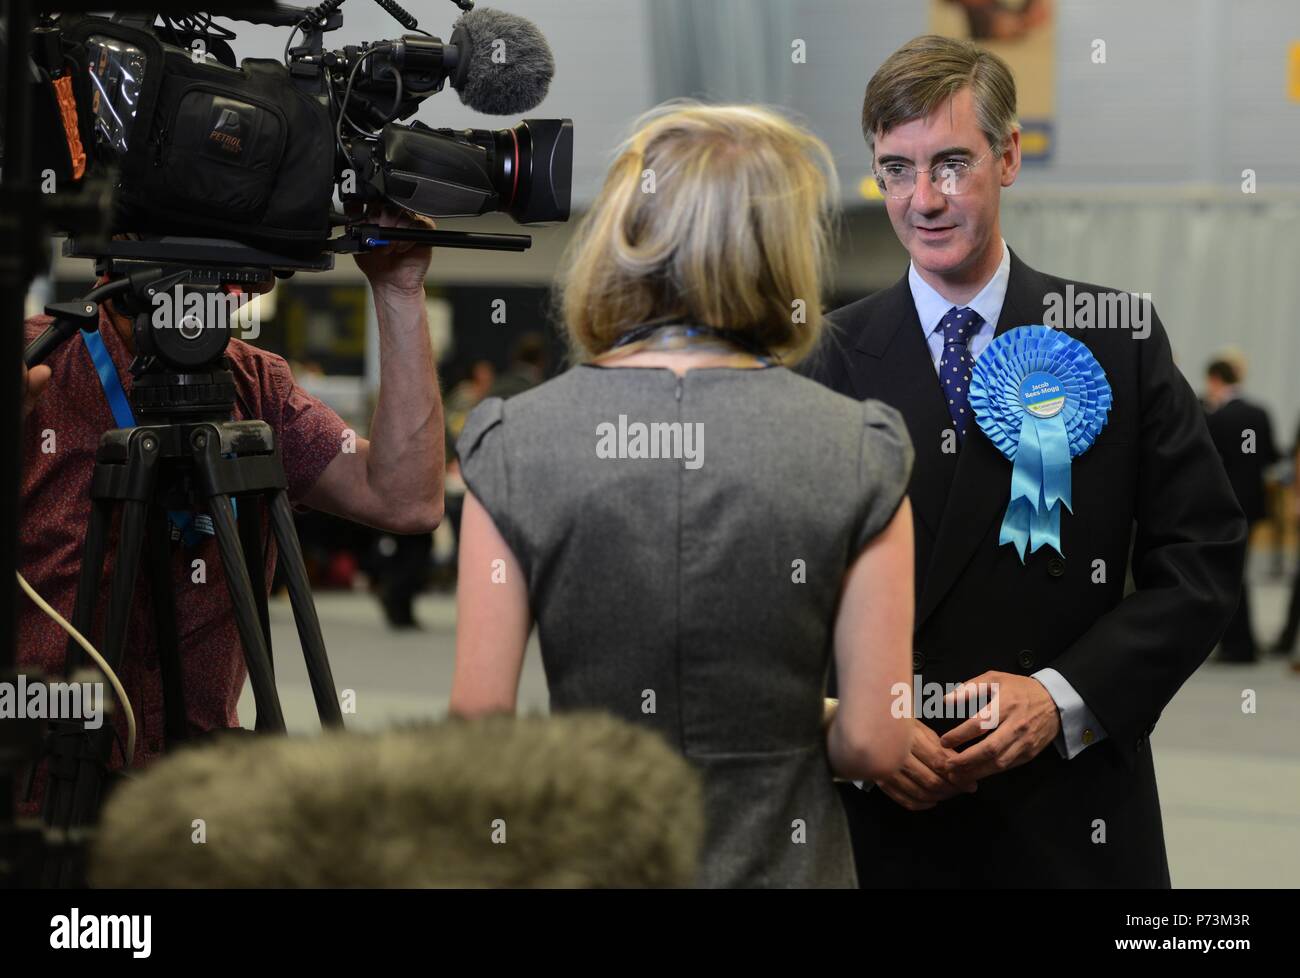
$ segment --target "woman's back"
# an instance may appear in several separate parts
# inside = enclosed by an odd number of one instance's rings
[[[854,402],[784,369],[693,368],[681,376],[667,369],[584,365],[509,401],[488,400],[473,412],[458,444],[466,480],[525,571],[554,709],[600,708],[658,731],[697,765],[704,779],[709,827],[699,880],[702,885],[848,886],[854,881],[846,823],[831,782],[822,727],[822,699],[838,599],[846,568],[895,513],[905,488],[911,452],[898,415],[876,402]]]

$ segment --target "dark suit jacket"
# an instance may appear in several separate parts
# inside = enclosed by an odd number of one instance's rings
[[[1222,459],[1230,483],[1248,521],[1252,523],[1265,517],[1267,513],[1264,479],[1265,470],[1280,458],[1274,442],[1270,419],[1262,407],[1241,398],[1234,398],[1207,415],[1207,424],[1212,440]],[[1248,430],[1254,433],[1254,452],[1243,451],[1244,435]]]
[[[958,683],[990,670],[1027,675],[1051,665],[1073,685],[1109,735],[1066,762],[1052,744],[1027,765],[984,779],[977,791],[913,814],[879,791],[843,786],[863,886],[1169,886],[1169,880],[1149,738],[1163,707],[1212,650],[1237,604],[1244,560],[1246,524],[1212,444],[1197,399],[1173,363],[1168,338],[1152,309],[1150,334],[1139,340],[1129,328],[1070,330],[1098,358],[1114,394],[1108,422],[1090,449],[1072,463],[1074,513],[1062,514],[1062,556],[1045,547],[1021,562],[1014,548],[997,542],[1008,499],[1012,466],[972,422],[959,454],[943,453],[943,433],[952,426],[905,276],[896,285],[839,310],[808,372],[832,388],[857,398],[879,398],[903,413],[916,452],[909,492],[915,517],[916,621],[913,665],[922,683]],[[1068,281],[1032,270],[1012,254],[1008,291],[995,335],[1013,326],[1043,323],[1047,295],[1064,293]],[[959,720],[929,720],[941,734]],[[1075,295],[1105,290],[1074,282]],[[1130,566],[1137,591],[1124,594]]]

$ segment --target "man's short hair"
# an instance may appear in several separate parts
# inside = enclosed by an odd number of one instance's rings
[[[512,364],[521,364],[540,368],[545,366],[546,354],[546,345],[542,336],[534,331],[521,336],[512,349],[510,359]]]
[[[938,106],[968,86],[972,89],[979,125],[991,147],[999,150],[1018,127],[1016,86],[1010,69],[1001,58],[969,41],[934,35],[925,35],[909,41],[887,58],[868,83],[862,113],[862,127],[869,148],[874,152],[874,137],[907,122],[927,116]]]
[[[1227,385],[1231,386],[1237,384],[1239,379],[1237,367],[1226,359],[1217,359],[1210,362],[1206,370],[1207,377],[1215,378]]]

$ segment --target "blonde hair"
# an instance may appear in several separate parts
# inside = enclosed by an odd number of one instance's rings
[[[904,123],[927,116],[938,106],[968,86],[972,89],[979,127],[993,150],[1000,150],[1018,126],[1016,85],[1010,69],[1002,58],[970,41],[935,35],[924,35],[909,41],[888,57],[871,78],[866,89],[862,114],[862,130],[873,155],[875,138]]]
[[[692,102],[670,102],[643,115],[619,150],[601,190],[570,245],[561,299],[562,317],[575,359],[587,359],[607,351],[630,327],[669,316],[737,334],[793,364],[816,345],[822,325],[821,289],[826,273],[838,189],[831,152],[819,138],[770,109],[753,106],[707,106]]]

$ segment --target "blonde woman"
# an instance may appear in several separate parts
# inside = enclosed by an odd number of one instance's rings
[[[526,640],[536,619],[553,710],[601,709],[658,731],[694,763],[703,778],[709,826],[697,882],[706,886],[853,886],[856,880],[846,821],[831,778],[872,779],[898,768],[910,747],[906,723],[890,713],[899,685],[908,688],[913,610],[911,517],[905,494],[913,453],[894,410],[835,394],[787,369],[814,347],[822,325],[820,302],[835,189],[829,152],[817,138],[765,108],[676,104],[649,113],[625,143],[575,240],[562,293],[564,322],[579,365],[509,402],[489,398],[471,413],[459,442],[466,494],[461,535],[457,654],[450,709],[460,715],[513,710]],[[831,653],[838,669],[840,706],[824,726],[823,695]]]

